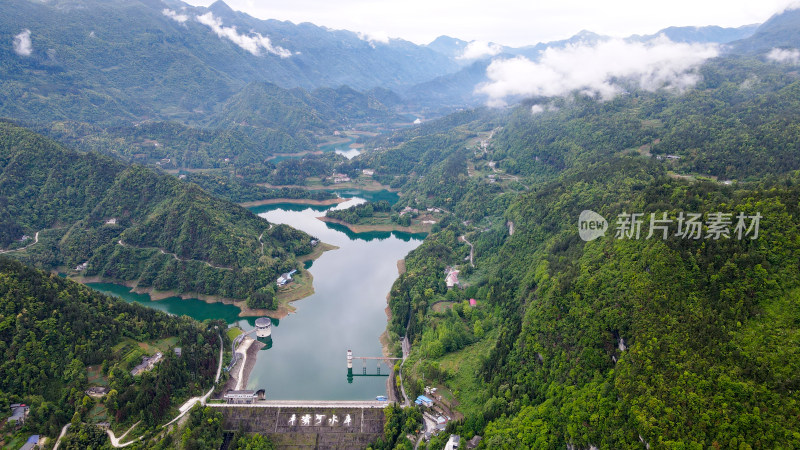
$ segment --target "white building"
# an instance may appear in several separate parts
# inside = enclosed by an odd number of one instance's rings
[[[251,404],[255,402],[257,398],[257,393],[253,390],[229,390],[224,396],[224,397],[228,404]]]
[[[291,272],[285,273],[278,278],[276,282],[279,287],[287,284],[292,281],[292,275],[296,273],[298,271],[296,270],[292,270]]]
[[[456,450],[459,448],[460,442],[460,436],[458,435],[450,435],[449,439],[444,448],[446,450]]]
[[[449,271],[446,277],[446,284],[448,288],[451,288],[459,284],[458,275],[461,272],[458,270],[453,270]]]
[[[263,317],[256,319],[255,324],[257,337],[261,338],[265,338],[271,336],[271,322],[270,318],[266,317]]]

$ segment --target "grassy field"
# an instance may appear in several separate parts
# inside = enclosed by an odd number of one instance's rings
[[[108,412],[106,408],[103,404],[99,403],[94,405],[92,409],[89,412],[85,420],[90,423],[94,423],[109,422]]]
[[[396,231],[416,234],[421,233],[427,233],[431,232],[432,224],[423,224],[420,220],[414,219],[410,226],[402,226],[391,221],[388,214],[381,216],[377,215],[371,218],[367,221],[356,224],[351,224],[344,221],[328,217],[318,217],[323,221],[343,225],[355,233],[360,233],[376,231],[381,232],[387,232]]]
[[[284,286],[278,288],[277,294],[277,298],[280,304],[279,308],[287,308],[290,312],[295,310],[289,303],[306,297],[311,295],[314,293],[313,282],[313,276],[306,269],[301,269],[298,273],[293,276],[292,282]]]
[[[232,341],[243,332],[238,326],[234,326],[227,329],[227,332],[229,340]]]
[[[323,242],[319,242],[313,249],[311,253],[298,257],[298,261],[302,263],[311,260],[316,260],[326,251],[339,249],[339,247],[329,244]]]
[[[94,366],[89,366],[86,368],[87,372],[87,380],[90,386],[95,386],[108,387],[108,378],[102,374],[102,369],[100,365],[96,365]]]
[[[293,187],[311,190],[338,189],[358,189],[368,191],[378,191],[385,190],[395,192],[399,190],[381,184],[368,177],[360,177],[350,182],[336,184],[332,183],[324,184],[319,177],[310,177],[305,180],[306,185],[273,185],[266,183],[261,183],[258,185],[270,188]]]
[[[431,308],[434,312],[440,313],[445,311],[451,308],[457,302],[446,301],[442,301],[434,304]]]
[[[4,441],[2,449],[7,450],[17,450],[26,443],[27,439],[31,434],[22,433],[24,434],[18,434],[12,437],[6,437],[7,441]]]
[[[164,354],[177,344],[179,338],[175,337],[170,337],[164,339],[148,342],[138,342],[129,338],[123,340],[112,348],[115,358],[120,361],[123,368],[130,368],[141,362],[142,356],[147,355],[152,356],[158,351]]]
[[[468,416],[474,416],[481,412],[485,399],[481,394],[486,390],[476,375],[480,367],[481,357],[488,355],[497,337],[498,329],[496,328],[488,333],[478,342],[453,353],[447,354],[438,360],[441,368],[454,375],[446,381],[446,386],[438,386],[438,393],[459,412]]]

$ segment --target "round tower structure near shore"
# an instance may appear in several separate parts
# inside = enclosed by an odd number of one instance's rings
[[[263,317],[256,319],[255,323],[256,333],[257,337],[261,338],[265,338],[271,336],[271,329],[272,323],[270,317]]]

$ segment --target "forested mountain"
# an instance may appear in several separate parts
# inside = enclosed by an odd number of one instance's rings
[[[59,0],[48,2],[10,0],[0,5],[0,87],[0,112],[63,142],[115,156],[78,152],[9,122],[0,122],[0,246],[7,255],[40,268],[116,280],[146,288],[265,300],[277,275],[299,266],[295,257],[311,252],[311,237],[286,226],[275,226],[228,202],[283,197],[326,199],[333,195],[292,188],[273,190],[251,184],[300,185],[341,172],[400,190],[398,203],[374,202],[328,213],[330,218],[357,223],[377,216],[399,223],[401,211],[435,211],[437,221],[422,245],[410,253],[389,295],[388,347],[399,356],[404,336],[412,347],[402,366],[403,386],[413,398],[432,385],[455,420],[428,445],[438,450],[450,433],[484,436],[479,448],[800,448],[800,79],[800,10],[786,10],[756,28],[676,27],[619,41],[627,45],[666,38],[683,43],[722,43],[683,83],[656,90],[631,75],[609,76],[610,96],[584,90],[527,98],[508,108],[460,109],[486,100],[474,93],[493,61],[518,57],[535,61],[548,48],[591,47],[610,38],[584,31],[566,40],[518,48],[498,47],[475,59],[462,57],[472,43],[444,36],[423,47],[395,39],[382,43],[349,32],[248,17],[218,2],[205,9],[173,0]],[[194,394],[210,379],[218,336],[211,328],[116,302],[68,282],[0,257],[0,348],[5,359],[0,377],[0,400],[32,402],[32,429],[53,435],[75,410],[84,415],[85,366],[102,364],[116,392],[108,407],[118,422],[158,423],[178,398]],[[351,133],[365,151],[350,161],[329,152],[271,163],[276,154],[314,151],[321,142],[341,142],[345,128],[367,124],[381,132],[404,119],[409,106],[432,113],[446,109],[459,112],[383,134]],[[157,371],[134,382],[126,371],[131,362],[118,348],[175,339],[196,357],[196,366],[171,354]],[[222,432],[217,413],[195,410],[181,442],[221,446]],[[402,436],[417,429],[418,414],[391,410],[382,447],[409,446]],[[608,227],[592,241],[580,232],[579,216],[592,213]],[[215,169],[187,173],[184,182],[130,162],[172,169]],[[458,274],[459,284],[448,288],[444,277]]]
[[[85,286],[25,266],[4,256],[0,256],[0,355],[0,407],[5,417],[9,403],[22,402],[30,406],[30,414],[25,423],[25,431],[56,437],[69,420],[91,421],[89,413],[97,402],[84,394],[85,389],[98,380],[88,380],[87,367],[96,365],[110,390],[103,403],[109,418],[119,424],[143,421],[148,428],[161,423],[179,402],[208,389],[213,383],[217,368],[221,335],[218,330],[185,317],[178,317],[100,294]],[[142,361],[140,346],[168,343],[163,359],[154,370],[133,378],[129,369]],[[181,356],[175,356],[172,347],[181,347]]]
[[[139,123],[108,126],[68,120],[45,123],[31,122],[31,127],[71,147],[105,153],[129,162],[170,169],[266,167],[267,161],[275,155],[318,151],[318,145],[326,139],[334,139],[334,133],[358,125],[374,128],[387,127],[406,120],[396,112],[401,100],[391,91],[376,89],[362,93],[345,86],[334,89],[324,88],[308,91],[299,88],[285,89],[270,83],[253,82],[221,104],[218,113],[209,115],[199,123],[189,125],[176,121],[148,121]]]
[[[232,10],[220,1],[208,8],[196,7],[177,1],[149,1],[129,0],[114,2],[94,0],[43,2],[12,0],[0,3],[0,31],[4,44],[0,45],[1,115],[19,119],[45,121],[69,119],[95,123],[114,120],[131,121],[149,117],[182,119],[206,114],[250,82],[260,81],[276,83],[285,88],[302,87],[309,89],[347,85],[363,90],[379,87],[391,88],[425,81],[456,69],[448,58],[432,50],[401,40],[391,40],[386,43],[365,40],[352,32],[331,30],[306,23],[297,25],[273,20],[262,21]],[[30,44],[16,52],[10,43],[21,33]]]
[[[484,448],[734,448],[789,448],[799,446],[797,389],[798,283],[800,167],[800,131],[795,127],[799,80],[794,66],[766,58],[764,53],[748,56],[733,54],[714,59],[701,68],[702,82],[685,92],[647,92],[633,88],[610,101],[599,101],[578,93],[561,98],[535,98],[507,111],[479,110],[463,112],[398,133],[375,144],[381,148],[362,157],[384,182],[394,182],[404,193],[399,205],[442,208],[452,213],[406,260],[406,271],[394,285],[390,297],[391,319],[388,331],[398,352],[400,336],[408,336],[413,350],[403,369],[406,388],[416,395],[427,385],[438,385],[446,403],[464,413],[464,421],[447,429],[468,438],[480,433]],[[578,236],[578,218],[583,210],[597,211],[609,222],[605,236],[587,243]],[[700,213],[702,218],[697,240],[679,234],[677,218],[681,213]],[[618,235],[620,216],[642,213],[639,238]],[[731,219],[728,236],[715,239],[709,215],[719,212]],[[668,216],[671,229],[648,238],[651,217]],[[459,268],[462,289],[447,289],[444,282],[448,268]],[[748,221],[736,232],[737,216],[761,218],[757,239]],[[447,437],[433,439],[432,448],[439,448]],[[474,246],[474,268],[468,243]]]
[[[717,26],[691,27],[684,27],[674,26],[663,29],[653,34],[641,36],[635,35],[627,38],[631,40],[639,40],[646,41],[661,35],[665,36],[674,42],[716,43],[723,44],[748,38],[757,30],[760,24],[754,24],[733,28],[725,28]]]
[[[83,263],[88,263],[82,274],[135,282],[141,287],[202,293],[232,298],[245,298],[250,294],[273,283],[277,275],[296,266],[294,255],[311,251],[310,236],[286,226],[273,226],[244,209],[208,195],[198,187],[138,166],[129,166],[93,153],[78,153],[9,123],[0,123],[0,196],[2,200],[3,246],[21,247],[32,242],[15,242],[25,232],[32,238],[37,232],[38,242],[23,251],[12,253],[15,257],[44,268],[62,267],[69,271]]]
[[[403,120],[394,109],[401,101],[394,93],[378,90],[362,93],[345,86],[335,88],[324,88],[308,91],[299,88],[287,90],[272,83],[250,83],[222,105],[220,111],[210,121],[213,127],[234,131],[241,131],[267,152],[290,153],[301,150],[315,150],[319,135],[333,136],[334,131],[365,123],[386,125]]]
[[[537,61],[547,49],[561,49],[573,46],[593,45],[611,38],[584,30],[567,39],[514,48],[506,46],[497,45],[493,54],[484,55],[477,59],[461,60],[463,67],[456,72],[446,74],[405,89],[401,91],[408,101],[423,107],[451,109],[466,105],[478,105],[486,101],[485,96],[476,93],[476,88],[489,80],[486,70],[492,61],[521,57]],[[761,29],[759,25],[748,25],[736,28],[725,28],[716,26],[694,27],[669,27],[649,35],[634,35],[624,38],[628,42],[650,42],[665,37],[673,42],[686,43],[708,43],[725,44],[738,53],[750,49],[768,50],[798,40],[789,36],[791,27],[797,25],[797,20],[789,18],[786,14],[780,14],[764,25]],[[469,43],[446,36],[440,36],[428,46],[456,58],[463,54]],[[773,33],[766,30],[778,27],[775,22],[786,23]],[[756,41],[770,41],[756,45]],[[750,39],[759,30],[757,37]],[[781,36],[771,38],[767,36]]]
[[[768,51],[774,48],[795,47],[800,40],[800,10],[793,8],[788,8],[784,11],[775,15],[756,29],[754,34],[749,38],[732,43],[733,50],[737,52],[758,53]]]

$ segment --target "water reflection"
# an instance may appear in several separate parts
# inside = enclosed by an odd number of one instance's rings
[[[341,374],[346,368],[346,351],[351,348],[355,354],[365,356],[380,356],[382,352],[379,337],[386,327],[386,297],[398,273],[397,263],[421,243],[424,235],[392,232],[353,233],[345,227],[320,221],[316,218],[329,207],[287,204],[262,206],[252,209],[273,223],[286,223],[340,248],[325,253],[313,263],[305,265],[314,278],[315,294],[291,304],[298,310],[282,320],[272,319],[271,337],[264,339],[264,351],[260,352],[248,382],[248,389],[266,388],[271,399],[367,400],[386,394],[386,376],[391,367],[381,365],[381,376],[366,376],[351,384]],[[256,317],[242,319],[236,306],[175,297],[152,302],[149,295],[132,293],[128,287],[107,283],[91,283],[94,289],[173,314],[184,314],[199,320],[220,319],[249,331],[254,328]],[[350,199],[335,208],[342,208],[367,201],[357,191],[349,190],[339,194]],[[372,198],[389,199],[397,194],[376,192]],[[363,371],[352,376],[363,376]]]
[[[137,303],[175,315],[185,315],[200,321],[208,319],[220,319],[230,324],[240,321],[239,315],[240,309],[234,305],[219,303],[210,303],[197,299],[182,299],[178,297],[170,297],[162,300],[152,301],[149,294],[139,294],[132,292],[127,286],[111,283],[87,283],[88,286],[100,292],[118,297],[130,303]]]
[[[272,331],[274,346],[267,352],[260,353],[248,383],[248,389],[266,388],[274,399],[365,400],[386,394],[386,376],[391,367],[382,364],[380,376],[367,376],[352,384],[340,374],[346,369],[346,351],[351,348],[357,355],[380,356],[382,352],[379,337],[386,327],[386,297],[398,273],[397,262],[420,244],[424,235],[388,232],[354,233],[342,226],[323,222],[317,219],[327,207],[311,207],[307,205],[269,205],[252,209],[271,222],[288,224],[340,248],[325,253],[308,269],[314,277],[315,295],[293,303],[298,312],[283,319],[284,325]],[[351,196],[349,201],[335,207],[344,208],[366,201],[357,191],[349,191],[341,196]],[[246,321],[248,329],[254,321]],[[352,376],[364,376],[360,371]],[[368,373],[376,373],[374,366]]]

